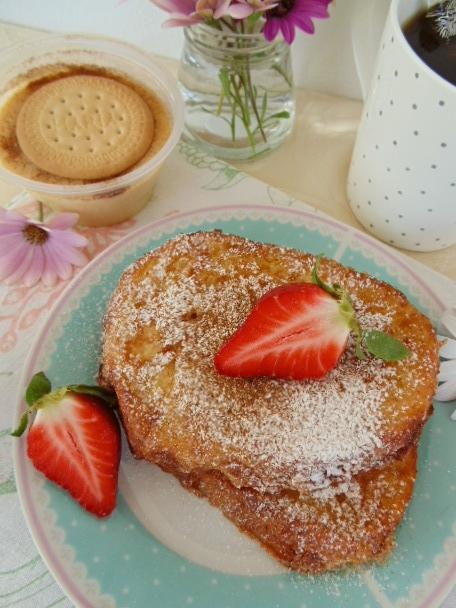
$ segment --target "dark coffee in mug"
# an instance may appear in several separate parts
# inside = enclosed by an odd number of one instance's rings
[[[452,84],[456,86],[456,36],[445,39],[438,32],[436,28],[434,19],[428,16],[429,9],[425,9],[406,23],[403,30],[406,39],[411,47],[420,58],[434,71]]]

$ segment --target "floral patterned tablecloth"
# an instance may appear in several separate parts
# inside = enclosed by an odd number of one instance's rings
[[[0,377],[3,400],[0,415],[0,607],[13,606],[20,608],[50,608],[56,606],[64,608],[72,606],[48,571],[32,541],[22,516],[15,485],[11,455],[11,439],[9,435],[13,409],[19,396],[17,383],[27,354],[33,341],[54,303],[66,286],[67,282],[60,282],[51,289],[40,284],[30,288],[0,285],[0,346],[1,358]],[[252,203],[291,206],[315,210],[311,207],[284,194],[205,154],[185,143],[181,143],[164,168],[153,199],[147,208],[132,220],[113,227],[81,230],[89,241],[88,253],[91,258],[132,230],[161,216],[193,208],[217,205]],[[453,282],[410,260],[409,264],[419,269],[420,274],[449,305],[456,302],[456,286]]]
[[[0,378],[3,400],[0,415],[0,607],[15,606],[22,608],[50,608],[54,606],[66,607],[71,605],[55,582],[38,554],[24,522],[15,485],[11,453],[11,439],[9,435],[12,419],[12,412],[18,397],[18,383],[23,364],[34,338],[43,324],[53,305],[67,285],[67,281],[48,288],[39,283],[31,288],[0,285],[0,349],[1,357]],[[295,201],[223,163],[205,155],[183,142],[169,160],[156,187],[154,199],[146,209],[133,219],[116,226],[104,228],[81,228],[80,231],[89,239],[88,254],[91,259],[112,243],[138,227],[164,215],[193,208],[231,203],[270,203],[274,205],[295,205]]]

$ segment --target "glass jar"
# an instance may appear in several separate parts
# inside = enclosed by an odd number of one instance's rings
[[[252,159],[277,147],[292,130],[295,114],[290,49],[282,40],[267,42],[262,34],[244,34],[218,30],[205,24],[185,28],[185,43],[179,69],[179,82],[186,106],[185,137],[201,145],[211,154],[219,158],[235,160]]]

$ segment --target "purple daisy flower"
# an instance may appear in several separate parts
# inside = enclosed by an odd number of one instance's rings
[[[87,263],[87,256],[80,250],[89,244],[86,238],[71,229],[77,221],[79,215],[72,213],[60,213],[46,223],[31,220],[20,214],[13,211],[7,211],[0,208],[0,280],[10,284],[20,282],[30,287],[41,279],[45,285],[50,286],[54,285],[58,279],[65,280],[71,277],[73,266],[82,266]]]
[[[313,34],[315,29],[311,18],[325,19],[329,17],[328,8],[331,0],[280,0],[276,6],[265,13],[266,21],[263,31],[266,40],[271,41],[275,39],[280,30],[287,44],[291,45],[295,37],[295,26],[309,34]]]

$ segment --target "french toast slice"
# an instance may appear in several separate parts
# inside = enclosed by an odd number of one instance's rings
[[[100,382],[117,392],[121,417],[134,455],[155,463],[168,459],[176,463],[180,476],[195,473],[218,472],[236,488],[249,488],[261,492],[276,493],[288,490],[303,494],[391,462],[414,445],[431,410],[438,366],[438,343],[430,321],[408,302],[405,296],[390,285],[327,259],[321,261],[320,274],[324,282],[341,285],[350,294],[361,327],[386,331],[403,342],[412,353],[406,360],[388,363],[372,357],[357,359],[351,341],[338,366],[322,380],[298,382],[264,378],[248,379],[223,377],[214,369],[214,357],[221,346],[245,320],[255,302],[268,290],[281,284],[310,281],[315,257],[304,252],[254,242],[215,231],[178,236],[137,261],[123,274],[105,315]]]
[[[219,471],[208,471],[183,474],[168,460],[162,468],[176,476],[184,487],[201,497],[205,497],[242,531],[255,539],[274,557],[291,569],[301,572],[315,574],[371,562],[383,562],[394,547],[396,529],[402,519],[412,495],[416,474],[417,449],[413,445],[404,455],[383,467],[360,473],[351,480],[313,493],[299,494],[295,491],[286,490],[277,494],[263,493],[251,488],[237,488]]]

